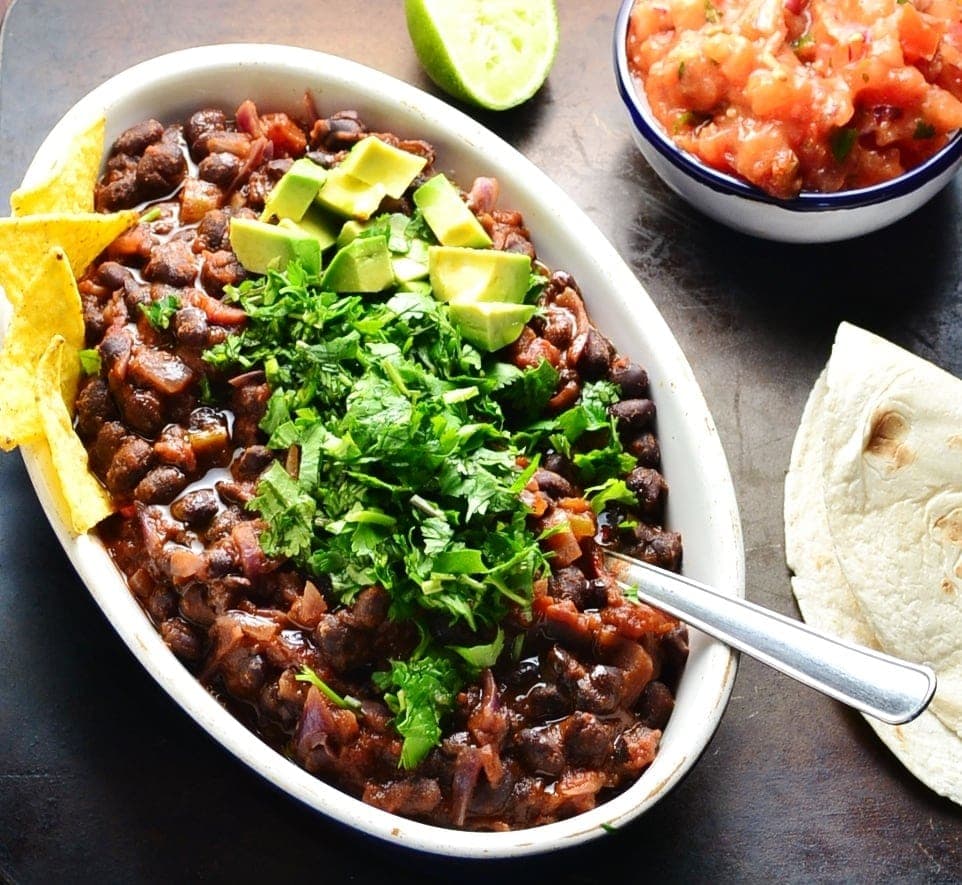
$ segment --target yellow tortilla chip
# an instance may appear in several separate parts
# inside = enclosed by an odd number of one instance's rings
[[[9,450],[19,444],[37,439],[41,431],[39,418],[34,401],[34,369],[45,350],[52,334],[57,333],[63,338],[66,370],[61,373],[60,393],[65,404],[72,407],[79,382],[80,370],[78,354],[84,343],[84,327],[80,297],[66,254],[58,247],[53,247],[44,255],[34,277],[25,290],[5,336],[0,354],[0,449]]]
[[[38,364],[34,391],[44,437],[49,448],[50,457],[70,526],[75,533],[82,535],[113,512],[114,507],[107,492],[88,470],[86,450],[73,428],[70,413],[59,392],[62,386],[62,362],[65,352],[65,340],[58,334],[51,339]]]
[[[18,216],[47,213],[68,212],[93,212],[93,194],[104,146],[105,119],[101,117],[82,132],[69,144],[61,158],[44,181],[30,188],[20,188],[11,195],[11,206],[13,215]]]
[[[0,284],[15,310],[21,301],[24,290],[47,252],[54,246],[60,246],[67,254],[74,276],[79,278],[98,254],[118,236],[138,220],[138,212],[131,210],[108,214],[97,213],[32,215],[22,218],[0,218]]]

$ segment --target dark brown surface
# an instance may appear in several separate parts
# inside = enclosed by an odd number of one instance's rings
[[[595,883],[619,881],[889,881],[956,882],[962,880],[962,812],[908,776],[858,715],[744,658],[727,713],[703,760],[672,794],[626,831],[560,854],[516,862],[457,862],[424,857],[358,836],[275,792],[206,737],[149,679],[106,623],[58,548],[16,454],[0,457],[0,874],[18,882],[87,881],[296,881],[307,876],[327,882],[544,881]],[[797,617],[784,560],[781,514],[782,482],[800,412],[841,318],[865,325],[958,374],[962,372],[962,239],[957,219],[962,198],[957,181],[912,218],[881,233],[842,245],[798,249],[745,238],[700,217],[665,189],[635,151],[615,88],[609,56],[615,3],[559,0],[563,44],[547,87],[531,103],[510,113],[475,115],[540,166],[578,202],[633,266],[685,349],[719,426],[734,477],[745,533],[749,598]],[[160,52],[206,42],[263,40],[316,48],[364,62],[434,92],[410,51],[399,2],[158,2],[123,4],[90,0],[16,0],[5,19],[0,60],[0,194],[9,195],[47,130],[74,100],[121,68]]]

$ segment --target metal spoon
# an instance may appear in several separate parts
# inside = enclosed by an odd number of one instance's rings
[[[880,652],[848,643],[814,630],[806,625],[747,601],[726,596],[703,584],[614,552],[605,552],[605,562],[619,586],[704,632],[801,682],[886,723],[899,724],[911,721],[926,708],[936,689],[936,675],[929,667],[903,661]]]

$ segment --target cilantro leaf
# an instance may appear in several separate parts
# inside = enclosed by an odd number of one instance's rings
[[[176,296],[171,294],[145,304],[144,303],[137,305],[152,327],[158,330],[165,330],[169,328],[173,316],[181,307],[180,299]]]
[[[391,661],[391,671],[372,674],[374,683],[384,694],[385,701],[395,717],[395,728],[403,738],[400,766],[406,769],[413,769],[441,739],[441,718],[453,709],[456,694],[463,682],[452,663],[444,657],[426,656],[412,661]]]

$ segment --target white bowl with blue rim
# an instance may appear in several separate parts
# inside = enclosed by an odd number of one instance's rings
[[[779,199],[742,180],[708,166],[675,143],[652,114],[643,86],[630,72],[627,54],[627,36],[633,0],[623,0],[614,27],[614,62],[619,92],[629,115],[633,140],[651,167],[670,188],[702,213],[736,230],[767,239],[792,243],[822,243],[854,238],[888,226],[914,212],[946,186],[962,164],[962,131],[956,133],[941,150],[917,167],[892,180],[868,187],[829,193],[803,192],[793,199]]]

